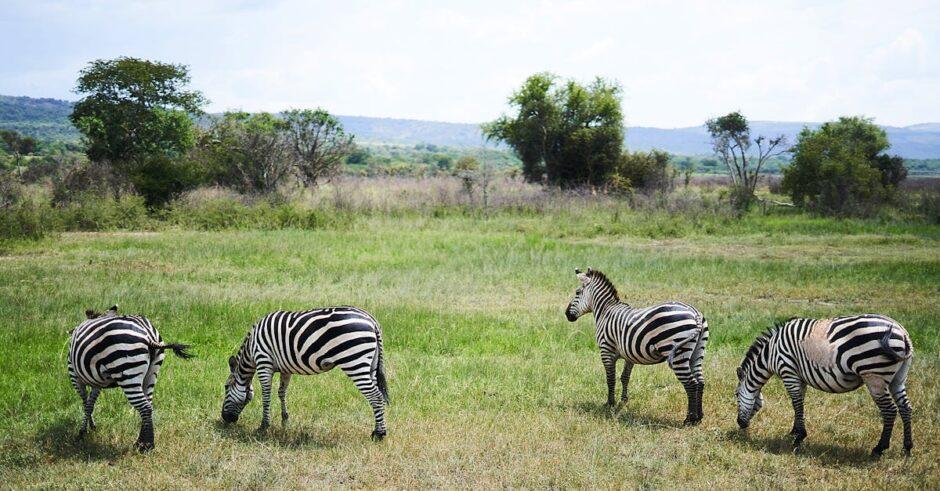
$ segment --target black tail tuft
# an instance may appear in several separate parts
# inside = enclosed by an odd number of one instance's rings
[[[376,375],[376,383],[378,388],[381,393],[387,404],[391,402],[388,394],[388,389],[387,382],[384,369],[384,364],[381,358],[377,366]]]
[[[168,343],[159,347],[162,349],[169,349],[173,351],[175,355],[183,359],[190,359],[195,356],[187,351],[185,351],[191,347],[191,345],[175,343]]]

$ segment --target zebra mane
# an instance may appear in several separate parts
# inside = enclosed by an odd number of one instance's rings
[[[755,340],[749,348],[744,357],[740,366],[740,368],[744,369],[753,362],[754,359],[761,350],[768,344],[770,339],[784,324],[784,322],[779,322],[772,327],[761,333]]]
[[[614,299],[619,302],[620,300],[619,294],[616,288],[611,281],[607,278],[605,274],[600,271],[596,270],[592,270],[587,273],[588,278],[594,278],[598,280],[602,286],[606,288],[611,292]]]

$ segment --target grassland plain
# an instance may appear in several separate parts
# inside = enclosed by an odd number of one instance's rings
[[[464,216],[375,215],[317,230],[123,233],[76,233],[6,246],[0,261],[0,477],[4,487],[301,487],[317,485],[348,487],[733,487],[869,487],[936,488],[940,485],[940,333],[940,232],[937,227],[840,222],[803,217],[763,217],[721,227],[695,227],[678,219],[674,233],[647,234],[642,214],[597,218],[560,212],[554,215],[500,213],[486,221]],[[880,461],[867,457],[881,427],[876,408],[864,390],[842,395],[807,393],[808,438],[801,451],[793,453],[786,442],[793,411],[779,381],[767,385],[767,404],[746,435],[735,427],[734,368],[755,334],[788,316],[827,316],[854,312],[880,312],[900,320],[912,334],[917,354],[908,389],[915,407],[915,456],[903,459],[898,431],[892,447]],[[389,437],[381,443],[370,442],[371,414],[367,404],[341,372],[293,379],[290,424],[257,436],[261,404],[252,402],[237,425],[225,427],[219,422],[226,362],[254,321],[268,310],[305,308],[349,303],[371,310],[384,326],[390,377]],[[567,324],[562,313],[576,285],[573,267],[601,268],[617,283],[624,300],[639,306],[673,298],[691,302],[706,313],[713,331],[706,361],[705,419],[698,428],[681,428],[685,395],[666,366],[638,367],[633,376],[630,401],[613,415],[604,408],[605,388],[590,318]],[[126,311],[148,314],[167,340],[192,343],[198,358],[186,361],[169,356],[156,390],[156,451],[144,456],[131,450],[139,419],[118,391],[104,391],[96,410],[98,430],[82,443],[75,442],[82,409],[65,373],[67,334],[88,307],[105,308],[116,301]]]

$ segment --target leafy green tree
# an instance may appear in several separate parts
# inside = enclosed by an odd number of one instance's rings
[[[306,186],[315,186],[320,178],[336,172],[353,149],[354,136],[345,133],[341,123],[326,111],[321,109],[311,110],[295,110],[283,112],[284,126],[287,144],[291,148],[294,159],[294,168]]]
[[[838,121],[824,123],[817,131],[805,127],[799,135],[794,150],[792,162],[784,171],[784,177],[781,184],[783,190],[790,195],[795,204],[829,214],[868,214],[878,206],[893,199],[897,186],[906,178],[907,172],[902,158],[883,154],[890,146],[886,133],[869,119],[862,117],[842,117]]]
[[[515,116],[504,115],[492,122],[482,126],[487,139],[501,141],[512,147],[522,162],[524,177],[530,181],[540,181],[544,174],[551,183],[559,185],[602,184],[616,165],[623,146],[623,131],[620,87],[599,77],[586,87],[572,80],[560,83],[555,74],[539,73],[528,78],[520,89],[510,95],[509,102],[515,109]]]
[[[186,66],[125,57],[111,60],[95,60],[81,72],[74,92],[84,96],[75,105],[70,119],[82,134],[86,143],[86,153],[91,161],[106,163],[128,179],[143,196],[149,206],[163,204],[175,195],[198,182],[197,174],[186,167],[186,162],[182,157],[195,144],[193,116],[201,113],[201,107],[207,102],[200,92],[185,89],[190,80]]]
[[[225,113],[219,118],[215,118],[207,131],[200,135],[199,142],[191,157],[195,167],[204,169],[214,183],[234,188],[243,193],[267,195],[273,193],[290,173],[292,166],[292,160],[287,139],[287,124],[281,119],[267,112],[253,114],[238,111]]]
[[[781,135],[771,138],[760,136],[751,140],[749,121],[738,111],[719,117],[708,120],[705,125],[711,137],[714,151],[718,159],[725,165],[732,180],[732,204],[739,210],[747,210],[754,201],[755,191],[760,175],[761,169],[768,160],[787,152],[785,135]],[[752,151],[752,143],[758,148],[755,156]]]

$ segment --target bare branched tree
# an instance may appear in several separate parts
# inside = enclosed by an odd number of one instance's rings
[[[340,122],[323,109],[315,110],[291,110],[284,113],[284,121],[287,127],[287,140],[294,157],[294,168],[306,186],[315,186],[320,178],[332,174],[340,167],[344,159],[353,149],[354,136],[346,134]]]
[[[761,170],[767,161],[788,151],[786,138],[783,134],[772,138],[760,136],[752,140],[748,120],[739,112],[732,112],[727,115],[706,121],[706,127],[712,139],[713,149],[720,161],[725,164],[732,181],[732,203],[740,210],[747,210],[753,201]],[[751,152],[752,142],[757,148],[757,156]]]

